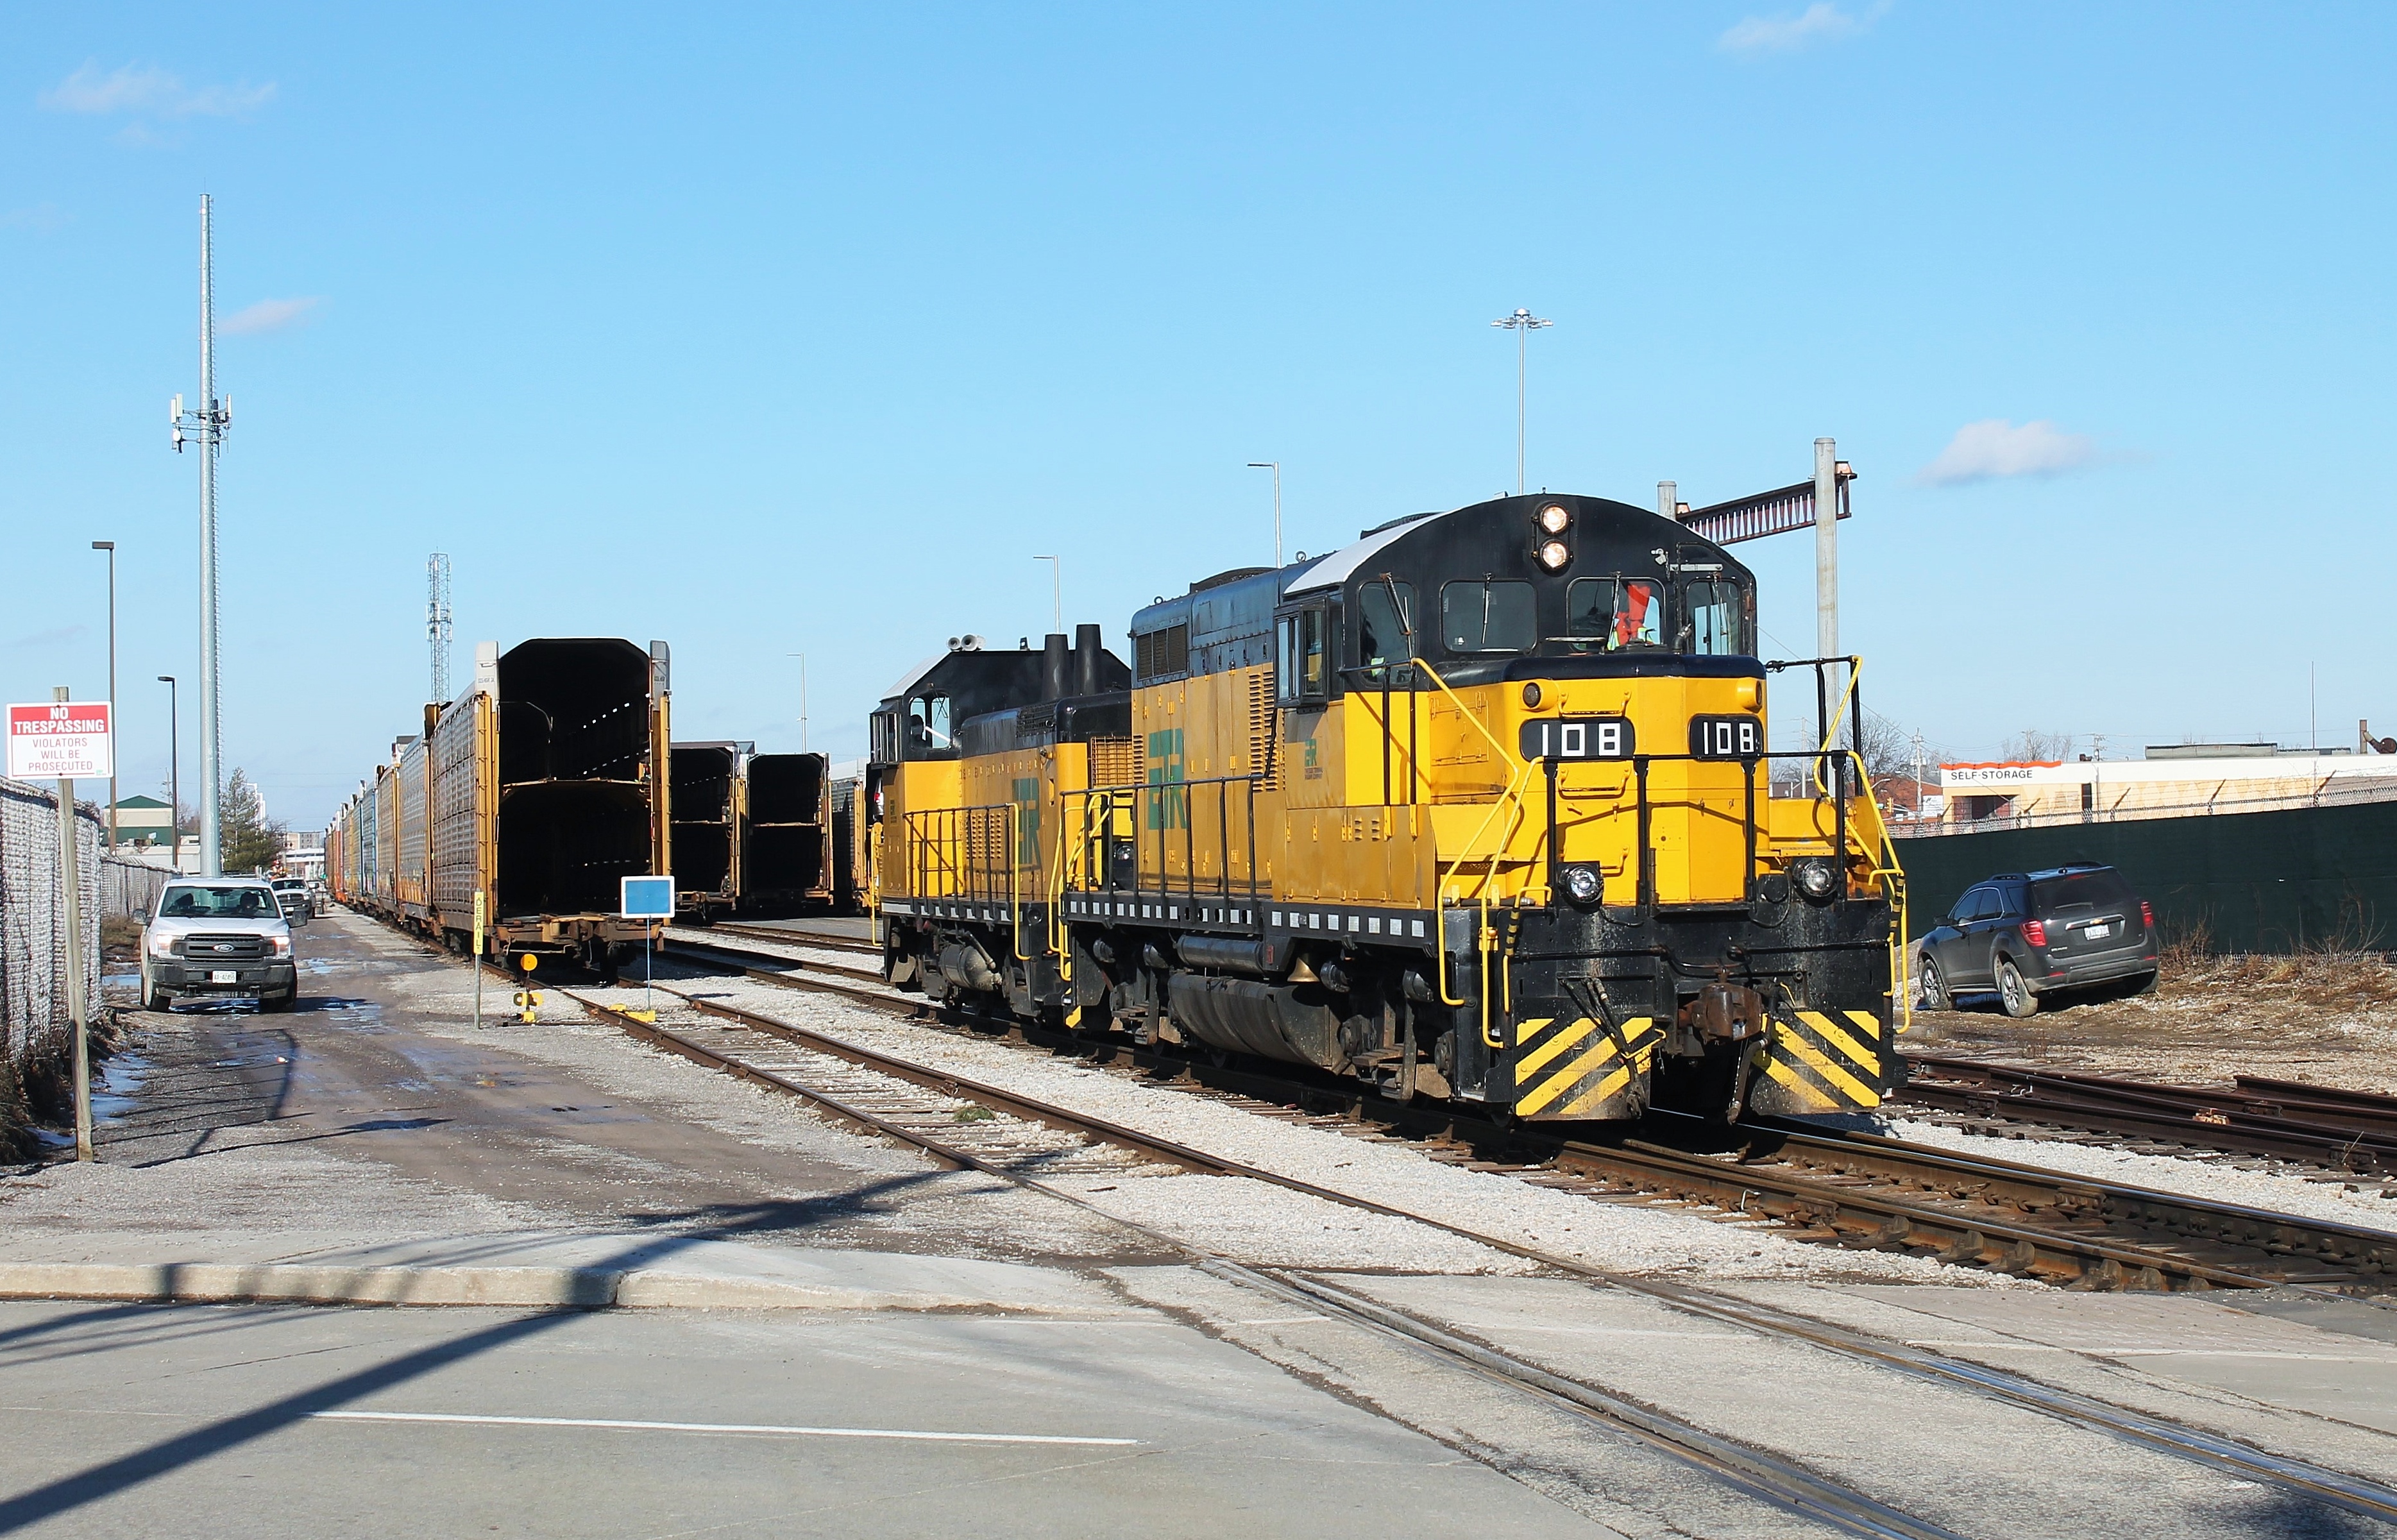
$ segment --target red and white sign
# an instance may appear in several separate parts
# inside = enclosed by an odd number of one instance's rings
[[[7,775],[14,779],[39,782],[83,778],[105,778],[113,775],[112,703],[87,701],[7,704]]]

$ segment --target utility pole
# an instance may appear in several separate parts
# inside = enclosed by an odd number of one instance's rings
[[[449,670],[452,632],[450,595],[450,560],[446,553],[433,553],[427,562],[428,589],[427,633],[430,654],[430,701],[446,705],[451,699]]]
[[[78,1161],[93,1160],[89,1095],[87,1028],[88,1013],[74,780],[62,778],[56,783],[64,907],[69,1011],[73,1035],[73,1085]],[[71,698],[67,686],[54,687],[53,702],[65,703]]]
[[[1835,439],[1820,436],[1814,440],[1814,509],[1816,539],[1817,614],[1817,656],[1826,659],[1839,657],[1837,519],[1839,483]]]
[[[203,194],[200,204],[200,395],[198,408],[187,412],[179,394],[170,408],[174,447],[180,452],[187,436],[200,447],[201,570],[201,769],[204,786],[200,803],[201,876],[221,876],[221,678],[219,647],[218,527],[216,499],[217,456],[233,414],[229,396],[220,401],[214,391],[211,199]]]
[[[1052,605],[1053,610],[1052,632],[1062,633],[1062,561],[1060,556],[1052,555],[1033,556],[1036,561],[1045,561],[1052,564]]]
[[[1274,566],[1277,570],[1283,565],[1282,556],[1283,543],[1282,537],[1281,499],[1279,479],[1280,462],[1248,462],[1248,468],[1269,468],[1273,475],[1273,488]]]
[[[1509,315],[1492,321],[1492,327],[1514,330],[1519,341],[1518,496],[1525,491],[1525,427],[1527,339],[1529,331],[1553,326],[1552,320],[1533,316],[1527,309],[1519,308]]]
[[[181,875],[180,848],[181,842],[179,703],[179,686],[175,676],[158,676],[157,680],[170,686],[170,868],[177,875]]]
[[[92,549],[107,552],[108,561],[108,697],[113,714],[116,694],[116,587],[114,578],[114,542],[110,541],[93,541]],[[118,823],[116,781],[113,761],[109,787],[109,811],[106,823],[106,849],[113,856],[117,844]]]

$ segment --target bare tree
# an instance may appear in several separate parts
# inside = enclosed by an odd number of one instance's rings
[[[2001,749],[2001,757],[2009,762],[2050,762],[2064,760],[2071,752],[2072,735],[2026,728],[2007,740]]]

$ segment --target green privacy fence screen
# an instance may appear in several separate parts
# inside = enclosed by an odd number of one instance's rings
[[[2153,905],[2166,941],[2202,940],[2212,951],[2276,953],[2316,948],[2397,949],[2397,801],[2344,806],[2109,822],[1895,839],[1908,878],[1912,928],[1917,936],[1931,928],[1970,884],[1993,875],[2092,861],[2118,867]]]

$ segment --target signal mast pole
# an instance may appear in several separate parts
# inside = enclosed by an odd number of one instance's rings
[[[170,407],[174,448],[180,452],[187,437],[200,448],[201,572],[201,724],[200,876],[221,876],[221,686],[219,639],[218,524],[216,500],[217,455],[232,416],[230,398],[220,400],[214,391],[211,198],[203,194],[200,204],[200,405],[188,412],[179,394]]]

